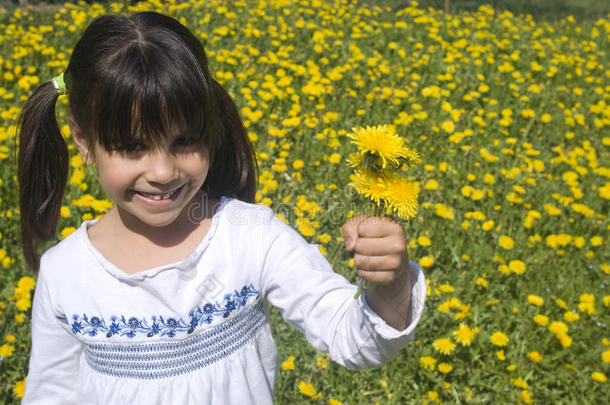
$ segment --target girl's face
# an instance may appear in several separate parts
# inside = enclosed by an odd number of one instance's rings
[[[187,135],[179,135],[166,140],[158,150],[154,150],[144,145],[136,143],[127,146],[125,150],[109,151],[96,143],[89,163],[95,163],[98,173],[101,186],[116,205],[122,218],[135,226],[153,227],[158,228],[170,225],[178,219],[188,220],[188,208],[207,177],[209,166],[209,151],[202,141]],[[80,150],[84,157],[88,156],[81,142],[75,137]]]

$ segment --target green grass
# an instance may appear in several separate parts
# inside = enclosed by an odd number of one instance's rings
[[[610,13],[610,3],[604,0],[492,0],[488,1],[470,0],[449,0],[449,9],[451,13],[472,12],[482,5],[488,4],[498,11],[509,11],[519,16],[531,15],[538,20],[556,20],[572,16],[580,21],[585,20],[595,20],[601,17],[606,16]],[[431,7],[440,10],[445,10],[445,0],[421,0],[417,2],[420,8],[426,8]],[[402,9],[412,2],[410,0],[389,0],[382,3],[395,10]],[[360,0],[361,3],[370,6],[378,5],[381,3],[371,0]]]
[[[277,404],[313,402],[299,391],[299,382],[311,382],[319,395],[318,402],[401,404],[442,403],[529,403],[530,395],[536,403],[603,403],[610,394],[609,382],[599,382],[599,373],[609,378],[608,348],[610,251],[608,245],[610,85],[608,48],[610,21],[591,14],[568,20],[560,7],[543,18],[523,17],[516,1],[513,15],[489,7],[477,8],[455,1],[452,15],[421,7],[378,9],[346,2],[330,7],[327,2],[246,3],[214,1],[176,5],[139,4],[137,9],[156,9],[182,19],[206,45],[212,70],[236,100],[258,152],[261,174],[258,200],[281,212],[299,231],[307,231],[295,221],[308,222],[315,232],[307,239],[322,246],[336,271],[356,282],[354,271],[338,237],[347,210],[366,211],[348,186],[350,170],[345,160],[352,149],[345,135],[354,126],[390,124],[422,155],[423,163],[409,174],[422,185],[419,216],[405,225],[410,257],[424,266],[430,290],[415,341],[379,370],[349,371],[329,361],[325,369],[317,359],[327,357],[311,348],[302,335],[284,323],[275,309],[271,318],[281,362],[294,355],[295,370],[280,370],[275,397]],[[0,15],[0,159],[0,233],[0,352],[15,350],[0,361],[0,403],[19,403],[12,389],[26,376],[29,353],[30,309],[20,310],[14,297],[19,281],[32,274],[25,269],[18,245],[19,222],[14,163],[9,158],[14,138],[10,133],[25,94],[39,83],[48,80],[64,69],[69,52],[88,20],[108,6],[87,6],[82,4],[57,13],[37,10]],[[102,212],[89,205],[77,206],[73,203],[88,193],[96,200],[106,199],[91,168],[73,167],[71,174],[84,171],[84,178],[69,183],[64,202],[70,213],[59,222],[57,235]],[[461,322],[479,330],[470,346],[461,346],[453,335]],[[450,354],[440,354],[433,342],[450,337],[456,346]],[[568,326],[567,338],[560,339],[548,326],[555,321]],[[495,346],[489,338],[498,331],[510,338],[506,347]],[[433,370],[420,366],[420,358],[428,356],[437,360]],[[548,316],[550,324],[542,327],[534,321],[536,314]],[[65,122],[64,100],[57,109],[60,122]],[[543,299],[541,307],[528,302],[530,294]],[[32,294],[17,290],[25,307]],[[451,372],[439,373],[439,363],[451,364]],[[328,160],[333,152],[344,157],[335,165]],[[527,356],[535,351],[543,357],[537,364]],[[499,243],[506,235],[514,241],[512,247]],[[584,2],[565,2],[573,11]],[[566,312],[578,315],[577,320],[566,321]],[[303,208],[320,207],[315,216]],[[592,298],[595,311],[586,311]],[[284,121],[296,115],[301,122]],[[299,159],[305,167],[292,166]],[[596,1],[589,10],[604,4]]]

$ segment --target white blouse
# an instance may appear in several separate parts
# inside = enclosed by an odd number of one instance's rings
[[[278,368],[278,357],[269,325],[268,304],[275,305],[289,324],[301,331],[316,349],[327,352],[335,362],[352,369],[378,367],[390,360],[411,340],[423,309],[426,289],[424,276],[416,263],[410,262],[413,277],[411,323],[404,331],[397,331],[385,323],[366,303],[366,290],[357,300],[353,298],[357,287],[333,271],[316,244],[309,244],[293,229],[278,219],[268,207],[251,204],[223,197],[207,234],[193,253],[184,260],[128,275],[109,261],[91,244],[86,228],[95,221],[85,221],[78,230],[44,253],[33,301],[32,320],[32,349],[23,404],[230,404],[270,404]]]

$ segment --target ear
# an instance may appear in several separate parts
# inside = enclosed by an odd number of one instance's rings
[[[79,127],[70,116],[68,119],[68,124],[70,129],[70,133],[75,143],[83,161],[87,165],[92,165],[94,162],[92,150],[90,150],[88,141],[83,137]]]

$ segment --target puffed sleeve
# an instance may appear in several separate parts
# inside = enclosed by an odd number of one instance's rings
[[[266,235],[267,253],[264,261],[262,283],[265,296],[269,303],[279,309],[285,321],[303,333],[309,342],[318,350],[328,352],[334,361],[350,369],[372,368],[381,366],[393,358],[414,336],[414,331],[422,313],[426,291],[425,278],[416,263],[410,262],[411,280],[411,296],[410,323],[403,332],[392,328],[369,307],[366,301],[366,292],[357,299],[353,299],[358,288],[342,276],[334,272],[328,262],[320,252],[317,245],[307,243],[295,230],[282,223],[276,223]]]
[[[44,265],[44,254],[34,295],[32,309],[32,346],[28,372],[25,382],[25,393],[22,401],[22,405],[49,404],[77,404],[76,394],[77,390],[80,355],[82,351],[82,346],[75,336],[62,326],[62,321],[57,318],[62,316],[56,309],[53,303],[53,293],[49,286],[48,274]]]

